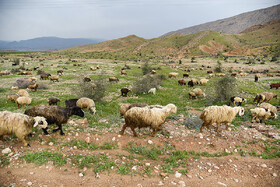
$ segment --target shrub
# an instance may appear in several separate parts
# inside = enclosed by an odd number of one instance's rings
[[[37,72],[37,76],[38,75],[48,74],[46,72],[42,70],[38,70]]]
[[[154,69],[147,63],[145,63],[142,67],[142,71],[143,75],[145,75],[151,73],[151,71]]]
[[[142,78],[138,79],[135,83],[132,89],[133,93],[138,94],[144,93],[148,93],[148,91],[152,88],[156,88],[160,85],[162,80],[166,79],[167,78],[163,75],[158,75],[150,76],[152,75],[147,75]]]
[[[30,81],[29,83],[28,79],[24,78],[23,78],[16,80],[16,81],[13,85],[13,86],[17,86],[21,89],[25,89],[30,85]]]
[[[203,122],[199,117],[200,116],[193,115],[195,116],[190,115],[189,113],[184,122],[184,125],[190,129],[200,129],[201,126]]]
[[[15,58],[14,60],[13,58],[13,64],[18,65],[20,64],[20,59],[19,58]]]
[[[222,65],[220,61],[218,59],[217,64],[217,65],[215,69],[213,70],[217,73],[221,73],[222,71]]]

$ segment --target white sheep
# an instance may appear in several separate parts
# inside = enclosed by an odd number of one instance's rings
[[[32,100],[30,97],[22,96],[23,97],[18,97],[16,100],[17,105],[18,103],[18,109],[19,107],[20,105],[22,109],[23,104],[24,105],[28,105],[31,104]]]
[[[138,136],[134,128],[150,127],[153,129],[152,136],[154,136],[155,135],[157,131],[161,130],[161,126],[169,115],[177,112],[177,107],[173,104],[169,104],[161,108],[154,107],[156,108],[142,107],[134,107],[130,109],[124,114],[125,122],[125,123],[120,133],[122,135],[123,135],[126,128],[126,127],[130,127],[133,132],[134,136]]]
[[[91,113],[95,114],[96,113],[96,109],[95,104],[93,100],[85,97],[83,97],[79,99],[76,103],[77,106],[81,108],[85,108],[91,111]]]
[[[199,96],[201,96],[205,97],[205,93],[199,88],[197,88],[193,89],[190,93],[189,91],[189,98],[195,99]]]
[[[259,122],[259,118],[261,118],[265,123],[267,119],[272,116],[272,112],[268,109],[260,108],[256,108],[254,109],[250,109],[250,111],[252,115],[251,121],[252,123],[255,118],[257,122],[258,120]]]
[[[200,119],[203,120],[203,123],[200,129],[200,132],[203,132],[202,131],[205,126],[209,129],[209,125],[216,123],[217,125],[217,129],[216,127],[217,132],[218,132],[220,124],[223,123],[226,125],[226,129],[228,129],[228,124],[232,122],[232,121],[235,117],[237,113],[241,116],[244,115],[244,108],[240,107],[232,107],[224,105],[225,106],[210,106],[205,108],[200,116]]]
[[[176,78],[178,75],[178,73],[174,72],[170,72],[172,73],[169,73],[168,77],[171,78]]]
[[[8,111],[3,111],[1,112],[0,113],[0,139],[3,140],[3,136],[6,135],[15,134],[24,144],[24,146],[29,146],[25,138],[28,134],[32,133],[32,128],[37,126],[38,124],[40,128],[45,128],[47,127],[47,123],[45,118],[43,117],[30,117],[30,116],[19,113],[15,113]]]
[[[200,81],[200,85],[204,85],[208,83],[207,82],[210,80],[203,78],[205,79],[201,79]]]
[[[20,96],[16,93],[8,93],[6,96],[6,105],[9,100],[13,102],[17,101],[15,100]]]
[[[156,93],[156,88],[151,88],[148,92],[148,93],[152,93],[154,96]]]
[[[121,103],[120,106],[120,116],[122,116],[130,109],[134,107],[144,107],[149,106],[145,103],[131,103],[133,104],[127,103]]]
[[[275,120],[277,117],[277,107],[274,106],[268,103],[261,103],[259,107],[261,108],[268,109],[273,113],[273,116]]]
[[[17,94],[20,96],[24,96],[29,97],[29,95],[27,91],[23,89],[19,89],[21,90],[18,90]]]

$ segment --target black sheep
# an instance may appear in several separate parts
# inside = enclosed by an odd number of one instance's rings
[[[65,101],[66,107],[68,108],[77,106],[76,103],[78,100],[79,99],[69,99]]]
[[[128,92],[132,91],[131,90],[127,88],[122,88],[121,91],[121,96],[127,97]]]
[[[49,105],[57,105],[57,102],[60,102],[60,99],[59,98],[51,97],[53,98],[49,98],[48,101]]]

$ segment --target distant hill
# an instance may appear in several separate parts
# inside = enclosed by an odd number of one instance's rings
[[[280,20],[275,20],[260,25],[256,25],[246,29],[241,34],[226,34],[209,30],[187,35],[175,33],[157,38],[151,39],[146,39],[133,35],[118,39],[107,41],[92,45],[84,45],[62,50],[65,51],[71,51],[81,53],[97,52],[106,54],[110,53],[110,54],[129,57],[134,55],[134,60],[136,56],[157,57],[167,57],[174,58],[199,55],[214,55],[219,53],[225,55],[240,55],[263,54],[267,53],[267,49],[272,46],[279,45],[280,31]]]
[[[37,38],[26,40],[16,41],[10,42],[4,41],[0,41],[0,50],[7,50],[28,51],[42,51],[59,50],[68,48],[73,47],[78,45],[95,44],[101,42],[102,40],[97,39],[93,39],[73,38],[69,38],[49,37],[39,37],[41,38]]]
[[[280,19],[280,5],[276,5],[268,8],[262,9],[257,10],[240,14],[229,18],[219,20],[198,25],[174,31],[164,34],[165,35],[169,35],[175,33],[183,34],[186,35],[208,30],[229,34],[235,34],[239,33],[248,28],[254,25],[262,24],[273,20]]]

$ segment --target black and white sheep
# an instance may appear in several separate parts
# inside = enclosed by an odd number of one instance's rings
[[[233,96],[235,97],[231,97],[230,100],[230,105],[236,106],[235,104],[237,103],[237,107],[238,106],[241,106],[243,102],[246,103],[247,101],[247,99],[237,96]]]
[[[41,116],[45,117],[48,123],[49,124],[53,124],[55,123],[58,127],[58,128],[53,130],[53,132],[60,130],[60,134],[63,135],[64,135],[62,128],[62,124],[66,123],[71,116],[74,115],[81,116],[79,117],[84,117],[84,113],[81,109],[80,107],[76,107],[66,108],[59,106],[55,106],[39,105],[25,111],[26,116],[27,115],[32,116],[34,117],[37,116]],[[45,134],[50,134],[47,132],[47,128],[44,128],[43,130]]]
[[[256,121],[260,122],[263,120],[265,124],[266,122],[266,121],[269,117],[273,116],[273,113],[268,109],[260,108],[256,108],[254,109],[250,109],[251,114],[252,116],[251,121],[252,123],[255,118],[256,120]],[[259,121],[259,118],[261,118],[261,120]]]
[[[0,112],[0,139],[3,140],[3,136],[5,135],[9,135],[13,134],[17,136],[24,144],[24,146],[29,146],[29,145],[26,140],[26,136],[32,133],[32,128],[37,126],[37,125],[42,128],[46,128],[47,127],[47,123],[45,118],[43,117],[30,117],[30,116],[19,113],[15,113],[8,111],[4,111]]]

